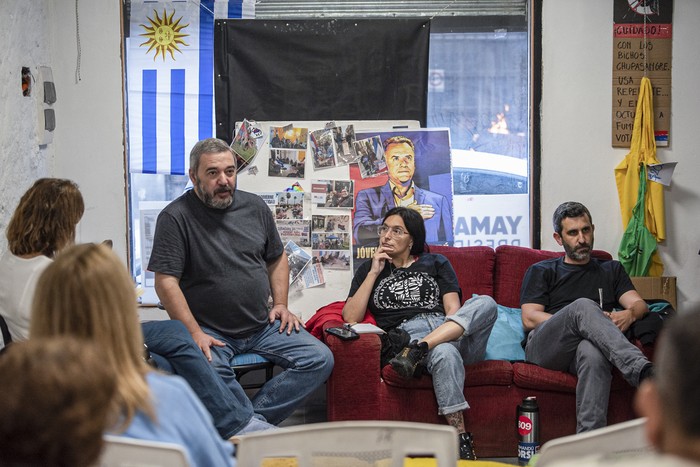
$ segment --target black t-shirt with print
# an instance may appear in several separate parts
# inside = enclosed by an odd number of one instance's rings
[[[424,253],[418,257],[416,261],[406,268],[396,268],[387,261],[384,268],[375,281],[369,301],[368,307],[377,321],[378,326],[387,331],[396,327],[403,321],[421,313],[432,312],[445,313],[442,298],[446,293],[455,292],[460,293],[458,281],[454,270],[447,258],[439,254]],[[371,261],[366,261],[358,269],[353,279],[348,297],[352,297],[364,281],[371,267]]]

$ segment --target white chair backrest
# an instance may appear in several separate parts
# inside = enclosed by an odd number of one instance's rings
[[[452,427],[432,424],[386,421],[348,421],[311,424],[298,426],[271,431],[267,431],[241,436],[237,450],[238,465],[249,467],[259,466],[267,459],[296,459],[296,465],[303,466],[341,467],[374,466],[379,460],[384,460],[383,465],[390,459],[392,467],[402,467],[406,457],[434,457],[439,467],[455,467],[457,460],[457,431]]]
[[[177,444],[142,440],[110,435],[104,435],[105,445],[97,466],[102,467],[190,467],[184,447]]]
[[[652,450],[651,446],[645,435],[644,426],[647,418],[639,418],[590,431],[551,440],[544,444],[541,449],[537,461],[537,467],[545,467],[555,462],[560,463],[568,459],[578,459],[585,456],[595,454],[620,454]]]

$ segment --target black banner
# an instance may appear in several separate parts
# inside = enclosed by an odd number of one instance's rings
[[[428,63],[430,21],[423,19],[393,19],[389,20],[314,20],[305,21],[268,20],[216,20],[214,43],[216,118],[216,136],[231,142],[235,123],[245,118],[260,121],[363,120],[417,120],[426,126]]]

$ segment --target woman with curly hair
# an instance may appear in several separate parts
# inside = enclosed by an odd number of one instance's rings
[[[29,332],[31,302],[37,279],[59,251],[74,243],[76,227],[84,212],[83,198],[77,185],[68,179],[43,178],[36,181],[21,198],[6,231],[8,250],[0,258],[0,315],[5,319],[12,341],[27,340]]]

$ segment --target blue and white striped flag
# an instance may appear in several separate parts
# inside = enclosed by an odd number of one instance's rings
[[[198,140],[214,135],[214,89],[213,38],[214,18],[231,18],[254,17],[254,0],[219,1],[209,0],[187,0],[163,1],[131,0],[130,19],[130,35],[127,39],[127,100],[129,172],[140,173],[187,174],[189,151]]]

